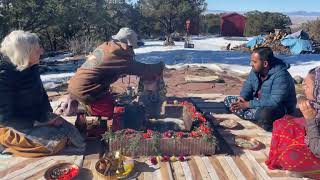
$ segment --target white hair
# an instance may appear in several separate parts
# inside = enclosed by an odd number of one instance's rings
[[[29,64],[30,57],[32,49],[37,45],[39,44],[39,37],[34,33],[27,32],[20,30],[15,30],[17,31],[13,31],[4,38],[1,44],[0,51],[2,53],[10,59],[11,63],[15,65],[16,66],[18,70],[23,70],[27,68]]]

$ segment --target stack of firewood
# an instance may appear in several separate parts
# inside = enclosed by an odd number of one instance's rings
[[[317,40],[312,40],[312,44],[314,51],[315,52],[313,53],[320,54],[320,42],[316,41]]]
[[[272,33],[268,34],[265,38],[265,42],[262,44],[258,44],[253,47],[250,49],[246,47],[246,44],[242,45],[232,48],[232,50],[251,52],[252,52],[253,49],[260,47],[271,47],[274,52],[278,54],[290,54],[290,52],[289,48],[282,45],[281,43],[281,39],[287,35],[287,33],[281,31],[277,33]]]
[[[277,33],[271,33],[265,37],[265,42],[263,44],[259,45],[255,45],[252,49],[252,50],[258,47],[271,47],[274,52],[278,54],[289,54],[290,52],[289,48],[282,45],[281,43],[281,39],[285,37],[287,34],[285,32],[281,32],[281,31]]]

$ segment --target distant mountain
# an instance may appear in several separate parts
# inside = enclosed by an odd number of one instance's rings
[[[311,16],[316,17],[320,17],[320,12],[315,12],[299,11],[295,11],[291,12],[281,12],[289,16],[300,16],[313,17]],[[240,14],[243,14],[247,12],[245,11],[232,11],[216,10],[208,10],[204,13],[207,14],[218,14],[225,13],[236,12]]]
[[[319,16],[320,18],[320,12],[313,12],[299,11],[295,11],[293,12],[289,12],[283,13],[289,16]]]
[[[246,12],[244,11],[231,11],[217,10],[208,10],[203,14],[218,14],[227,13],[236,12],[240,14],[244,14]]]

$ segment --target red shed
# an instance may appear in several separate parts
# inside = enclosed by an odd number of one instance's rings
[[[243,36],[245,27],[246,19],[246,17],[237,13],[230,13],[222,16],[221,17],[221,35],[224,36]]]

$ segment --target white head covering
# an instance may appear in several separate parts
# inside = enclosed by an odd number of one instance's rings
[[[138,47],[137,42],[138,40],[137,35],[132,29],[125,27],[123,28],[121,28],[117,34],[113,36],[112,35],[112,39],[119,40],[119,41],[127,44],[129,46],[133,46],[131,47],[136,48]]]

